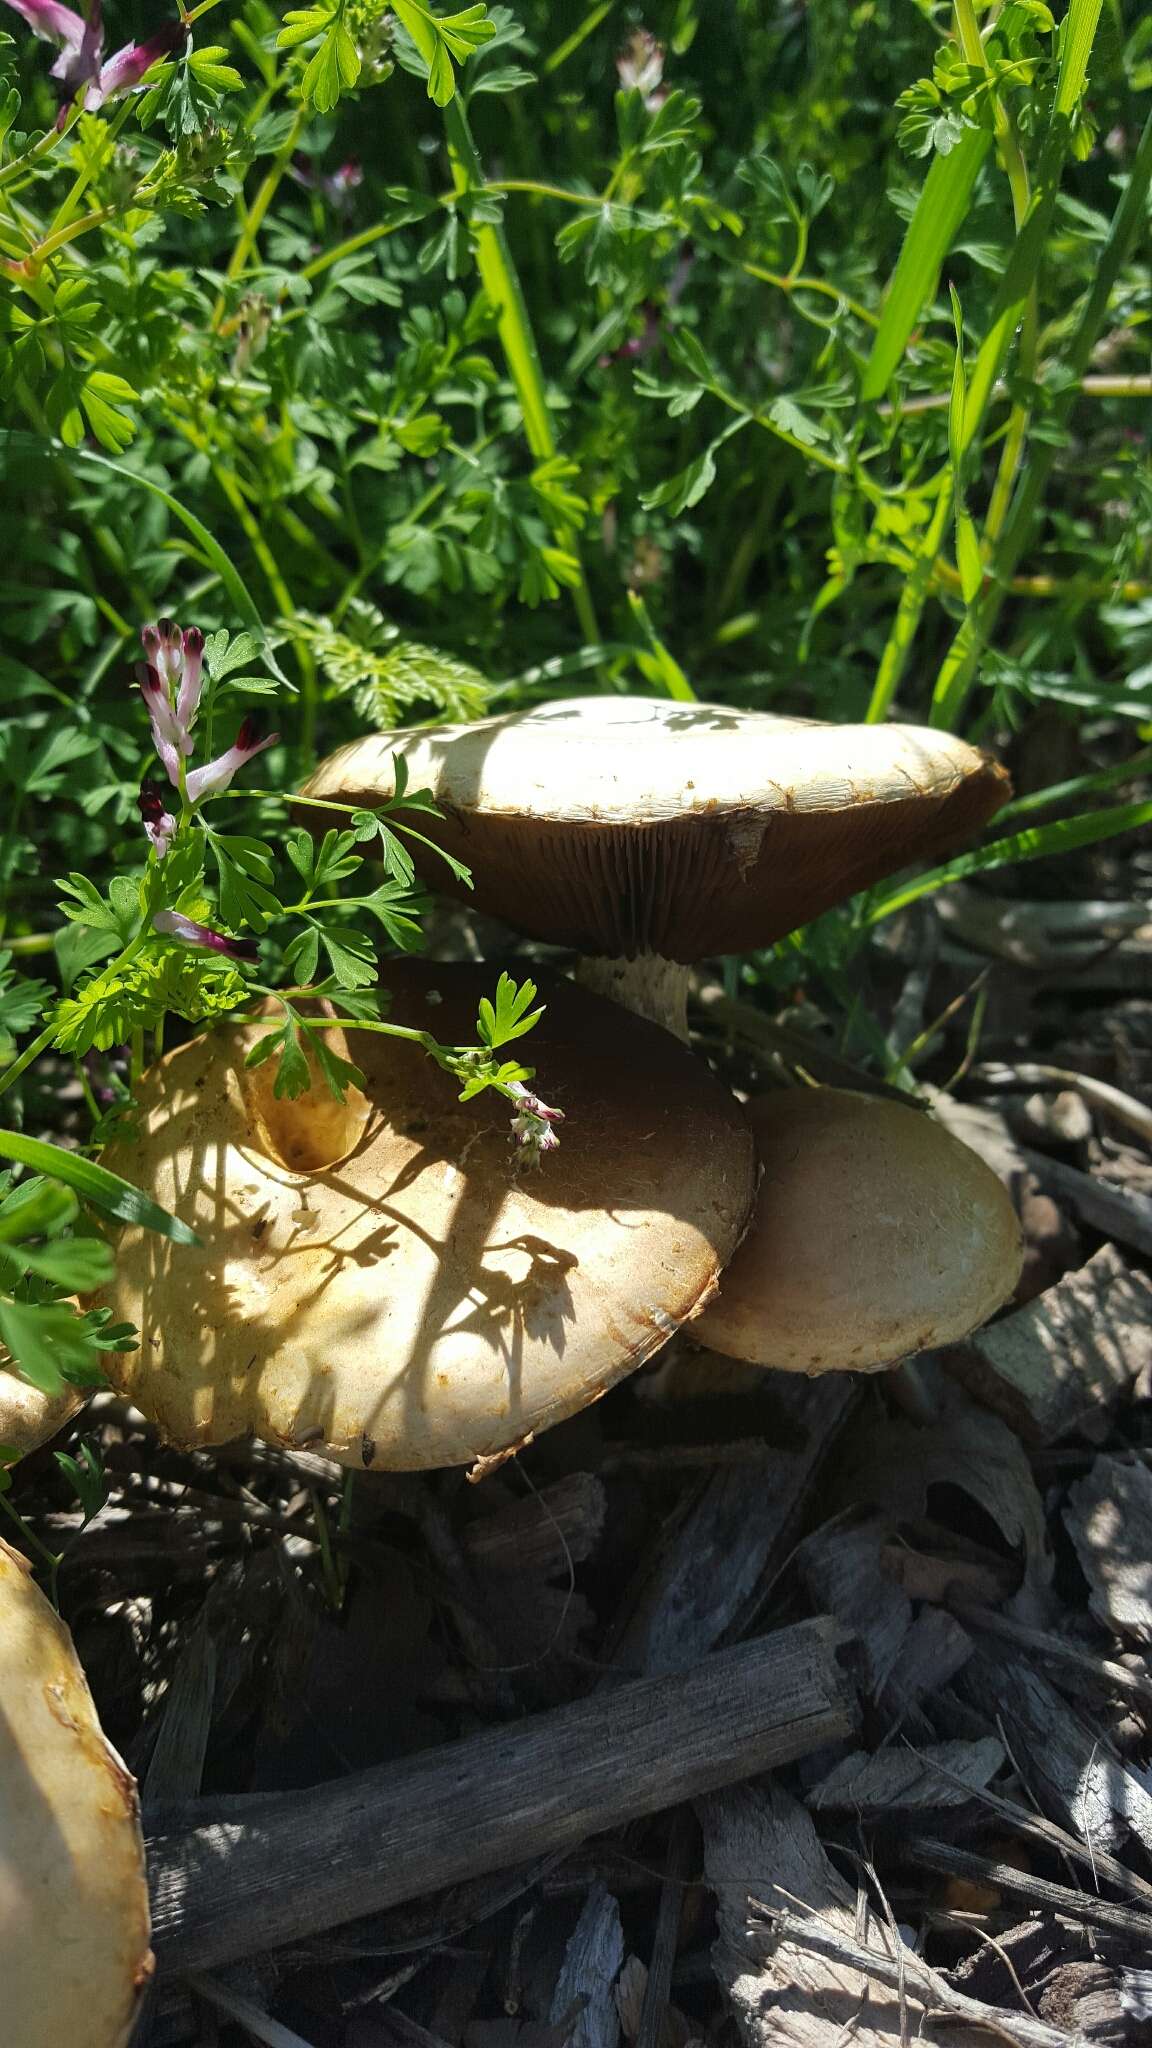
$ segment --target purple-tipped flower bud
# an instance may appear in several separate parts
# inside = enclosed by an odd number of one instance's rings
[[[255,962],[258,958],[258,947],[255,939],[242,939],[229,936],[204,925],[175,910],[163,910],[154,914],[152,924],[158,932],[191,946],[212,951],[247,962]]]
[[[159,784],[151,780],[145,780],[141,787],[138,800],[140,813],[146,833],[159,859],[163,859],[168,852],[177,830],[178,820],[165,808],[163,792]]]
[[[187,774],[186,787],[189,802],[195,806],[207,796],[219,794],[228,788],[237,772],[255,756],[278,742],[279,734],[275,733],[259,739],[256,722],[249,716],[243,722],[233,746],[213,761]]]

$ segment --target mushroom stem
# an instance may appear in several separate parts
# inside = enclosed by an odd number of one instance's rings
[[[690,967],[657,954],[642,954],[633,959],[599,956],[580,956],[573,975],[578,984],[667,1029],[685,1044],[689,1042],[687,1013]]]

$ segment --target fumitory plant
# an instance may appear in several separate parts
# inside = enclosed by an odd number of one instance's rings
[[[168,788],[151,776],[143,779],[137,804],[148,855],[142,876],[117,874],[104,893],[80,870],[61,882],[63,914],[113,957],[81,976],[72,994],[52,1005],[44,1027],[0,1077],[3,1091],[49,1048],[79,1060],[123,1046],[128,1052],[127,1086],[91,1134],[97,1142],[132,1111],[131,1084],[143,1067],[146,1046],[158,1058],[169,1016],[197,1025],[248,1012],[261,1000],[274,1007],[280,1020],[247,1054],[250,1066],[275,1060],[274,1093],[295,1098],[321,1078],[339,1099],[365,1078],[324,1036],[334,1023],[401,1037],[417,1043],[459,1086],[462,1100],[493,1088],[513,1104],[512,1138],[520,1160],[532,1163],[557,1145],[560,1114],[525,1086],[534,1071],[504,1051],[537,1023],[536,984],[503,974],[479,1008],[475,1045],[442,1045],[432,1033],[386,1021],[371,926],[400,951],[419,945],[423,901],[405,839],[438,848],[412,820],[439,816],[429,792],[409,789],[402,759],[392,799],[317,837],[301,826],[286,834],[287,884],[278,882],[273,848],[262,838],[221,829],[206,807],[229,794],[236,775],[280,736],[258,736],[252,716],[243,718],[233,743],[204,761],[196,758],[202,735],[210,752],[218,697],[256,650],[252,635],[205,634],[164,618],[144,627],[137,681]],[[59,1235],[77,1216],[75,1193],[42,1177],[11,1190],[0,1202],[0,1291],[0,1337],[25,1376],[50,1393],[66,1379],[90,1382],[99,1350],[121,1346],[130,1331],[107,1328],[107,1312],[78,1313],[61,1296],[94,1289],[111,1277],[111,1252],[102,1240]],[[44,1164],[99,1201],[104,1170],[54,1158],[52,1147],[0,1133],[0,1154]],[[378,850],[385,877],[361,893],[343,887],[364,867],[369,842]],[[259,973],[264,942],[289,986],[275,985]],[[441,851],[457,880],[468,883],[468,870]],[[163,1217],[144,1201],[136,1221]],[[169,1234],[192,1235],[168,1217]]]

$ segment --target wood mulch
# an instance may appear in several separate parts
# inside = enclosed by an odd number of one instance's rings
[[[896,1374],[803,1381],[734,1366],[679,1339],[661,1361],[475,1484],[462,1472],[346,1477],[324,1458],[251,1444],[178,1453],[105,1394],[58,1443],[97,1439],[112,1482],[107,1506],[83,1529],[48,1449],[21,1465],[12,1497],[38,1534],[66,1552],[59,1593],[108,1732],[139,1779],[149,1846],[158,1968],[137,2048],[688,2048],[862,2048],[985,2037],[1034,2047],[1152,2041],[1152,1005],[1152,927],[1127,898],[1021,901],[960,891],[897,922],[869,962],[868,1016],[901,1047],[920,1039],[913,1078],[1012,1187],[1029,1243],[1020,1297],[988,1331]],[[810,987],[778,1011],[702,982],[693,1013],[698,1047],[747,1093],[797,1072],[870,1087],[853,1040],[833,1037]]]

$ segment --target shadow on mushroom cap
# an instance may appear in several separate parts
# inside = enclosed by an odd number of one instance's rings
[[[490,1093],[461,1104],[453,1081],[409,1043],[352,1033],[349,1050],[366,1075],[366,1097],[331,1138],[347,1155],[303,1173],[285,1163],[287,1120],[260,1098],[242,1054],[259,1031],[211,1036],[179,1050],[144,1079],[142,1137],[109,1152],[107,1161],[199,1231],[201,1252],[133,1230],[122,1235],[115,1287],[101,1297],[140,1326],[140,1350],[110,1360],[117,1384],[177,1442],[219,1441],[251,1431],[286,1443],[314,1444],[350,1464],[419,1468],[494,1456],[584,1405],[651,1355],[706,1299],[745,1226],[753,1195],[753,1144],[740,1110],[714,1078],[668,1035],[563,981],[541,988],[548,1010],[525,1048],[549,1100],[566,1112],[561,1148],[537,1169],[517,1174],[509,1141],[509,1104]],[[491,990],[496,970],[391,962],[385,971],[396,1021],[430,1028],[450,1044],[471,1040],[478,996]]]

